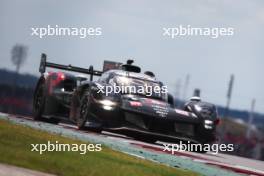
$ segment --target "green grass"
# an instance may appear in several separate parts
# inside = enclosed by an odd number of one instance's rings
[[[103,176],[110,175],[117,176],[122,175],[137,176],[141,176],[145,175],[149,176],[164,175],[177,175],[181,176],[186,175],[199,175],[195,173],[181,169],[176,169],[127,155],[110,149],[104,146],[102,147],[102,151],[98,152],[88,152],[84,155],[79,154],[79,152],[46,152],[41,155],[37,152],[31,152],[31,144],[43,143],[59,141],[59,143],[76,144],[74,143],[81,144],[85,142],[83,142],[40,131],[27,127],[13,124],[3,120],[0,120],[0,162],[27,168],[41,171],[58,175],[71,176],[86,175],[93,176]]]

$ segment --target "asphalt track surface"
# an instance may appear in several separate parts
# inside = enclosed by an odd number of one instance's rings
[[[129,137],[122,135],[103,131],[102,133],[96,133],[89,131],[82,131],[78,130],[76,126],[71,124],[61,123],[57,124],[57,125],[45,122],[33,121],[31,117],[12,115],[0,113],[0,119],[6,119],[13,123],[23,125],[61,135],[67,137],[69,137],[84,141],[88,141],[94,143],[100,143],[115,150],[140,158],[149,160],[163,164],[173,167],[181,168],[191,170],[202,174],[203,175],[212,175],[216,176],[221,175],[229,176],[238,175],[251,175],[264,176],[264,162],[231,155],[218,153],[218,154],[209,153],[203,154],[185,151],[177,152],[172,153],[168,151],[164,151],[164,147],[161,142],[151,144],[135,140]]]

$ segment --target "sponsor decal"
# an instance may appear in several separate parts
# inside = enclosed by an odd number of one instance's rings
[[[157,114],[161,117],[166,117],[168,115],[169,109],[167,106],[162,106],[155,104],[157,105],[153,104],[155,105],[152,105],[152,107],[156,114]]]

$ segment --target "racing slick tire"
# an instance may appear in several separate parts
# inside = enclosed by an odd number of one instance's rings
[[[212,143],[215,142],[215,136],[214,132],[209,130],[209,131],[204,129],[204,128],[200,126],[199,128],[198,137],[197,135],[198,141],[199,141],[201,145],[207,144],[208,145],[209,143],[210,147]],[[202,153],[206,153],[208,151],[204,150],[204,147],[200,150],[194,152]]]
[[[42,120],[43,118],[42,116],[45,109],[45,102],[46,100],[44,90],[44,84],[42,83],[40,83],[37,88],[34,96],[33,105],[33,120]]]
[[[87,118],[89,110],[89,93],[85,92],[83,96],[81,97],[80,104],[80,110],[78,115],[77,116],[76,120],[76,124],[79,130],[80,128],[80,130],[84,129],[86,121],[87,121]]]
[[[87,121],[89,121],[90,102],[90,93],[88,88],[88,90],[86,89],[81,97],[80,104],[80,109],[79,113],[76,118],[76,124],[79,130],[83,130],[85,129],[85,125]],[[102,129],[98,127],[91,127],[86,129],[88,129],[88,130],[99,133],[103,130]]]

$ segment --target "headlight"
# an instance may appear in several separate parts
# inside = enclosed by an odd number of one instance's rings
[[[102,108],[109,111],[114,109],[116,107],[114,107],[116,104],[117,103],[110,100],[99,100],[101,101],[97,101],[102,104]]]
[[[98,102],[106,106],[112,106],[116,105],[116,102],[115,102],[108,100],[101,100]]]

